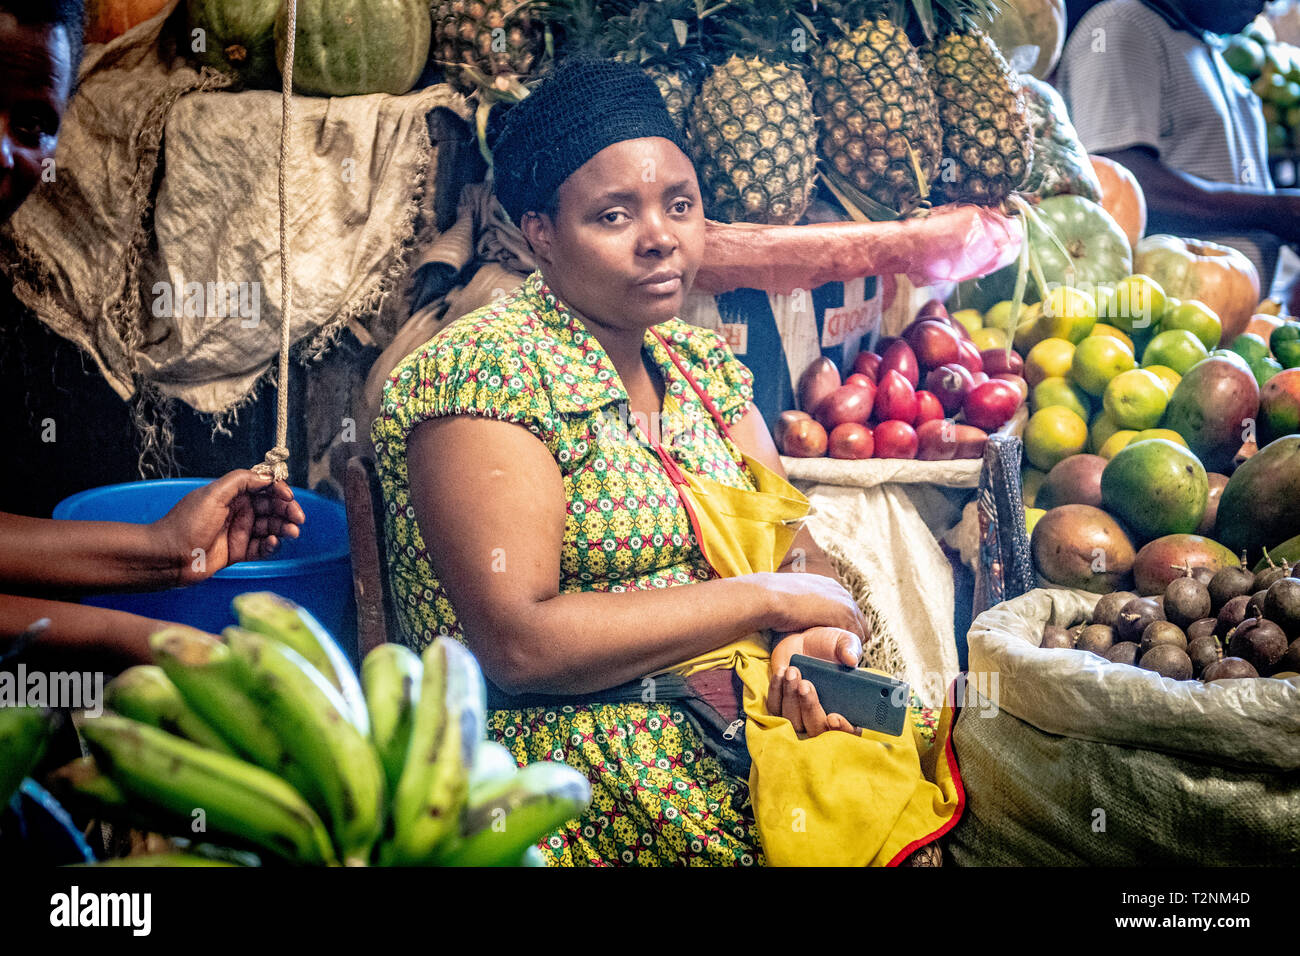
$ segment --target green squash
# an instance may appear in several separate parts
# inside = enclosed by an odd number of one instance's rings
[[[309,95],[342,96],[375,93],[403,94],[410,90],[421,74],[430,54],[431,18],[428,0],[298,0],[294,66],[294,91]],[[287,13],[281,9],[274,22],[277,62],[284,60]]]
[[[1029,175],[1021,191],[1043,198],[1061,194],[1079,195],[1094,202],[1100,201],[1101,185],[1084,148],[1070,120],[1063,98],[1050,84],[1023,74],[1021,78],[1025,100],[1030,112],[1034,134],[1034,153]]]
[[[279,2],[275,0],[187,0],[186,7],[191,48],[201,40],[203,49],[193,51],[200,63],[239,77],[245,87],[273,89],[280,85],[275,45],[274,28]]]

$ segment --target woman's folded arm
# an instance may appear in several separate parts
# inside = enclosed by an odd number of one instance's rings
[[[408,447],[408,473],[415,516],[437,577],[449,595],[466,638],[488,677],[506,692],[581,693],[619,684],[687,659],[770,625],[769,591],[757,576],[715,580],[692,585],[640,591],[559,593],[560,565],[567,509],[561,471],[542,442],[521,426],[477,417],[457,416],[429,420],[413,430]]]

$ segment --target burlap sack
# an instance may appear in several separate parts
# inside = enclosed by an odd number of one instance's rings
[[[1036,590],[982,613],[970,631],[968,694],[952,737],[968,800],[966,811],[947,848],[958,865],[1295,865],[1300,862],[1300,687],[1297,682],[1268,679],[1219,683],[1179,682],[1079,651],[1036,647],[1045,624],[1074,624],[1090,614],[1097,596],[1059,590]]]

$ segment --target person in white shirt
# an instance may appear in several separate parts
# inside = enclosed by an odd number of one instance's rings
[[[1149,211],[1148,232],[1192,236],[1229,245],[1245,253],[1259,269],[1263,293],[1272,289],[1280,244],[1300,242],[1300,190],[1275,188],[1267,163],[1266,127],[1259,99],[1222,58],[1219,37],[1241,31],[1265,8],[1261,0],[1108,0],[1085,13],[1066,45],[1057,78],[1075,126],[1087,150],[1115,160],[1133,171],[1144,191]],[[1274,295],[1285,295],[1288,290],[1273,288]]]

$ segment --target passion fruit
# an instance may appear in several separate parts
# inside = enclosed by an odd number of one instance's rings
[[[1075,644],[1075,648],[1103,656],[1115,644],[1115,636],[1114,629],[1106,625],[1098,624],[1090,624],[1082,630]]]
[[[1044,630],[1040,648],[1072,648],[1074,644],[1074,638],[1066,628],[1055,625],[1047,625]]]
[[[1189,641],[1187,652],[1193,664],[1194,676],[1201,677],[1206,668],[1217,661],[1221,660],[1223,656],[1222,646],[1217,637],[1212,634],[1207,634]]]
[[[1142,655],[1137,666],[1158,673],[1165,677],[1180,681],[1193,679],[1193,664],[1184,650],[1171,644],[1158,644]]]
[[[1184,577],[1177,578],[1169,584],[1164,593],[1163,609],[1167,620],[1181,628],[1185,628],[1210,614],[1212,603],[1208,588],[1191,577],[1191,569],[1187,568]]]
[[[1131,642],[1120,642],[1111,646],[1104,655],[1108,661],[1135,666],[1140,655],[1140,649],[1138,644]]]
[[[1095,606],[1092,618],[1092,623],[1115,627],[1119,614],[1126,604],[1138,597],[1135,593],[1128,591],[1115,591],[1101,597]]]
[[[1229,601],[1236,597],[1253,593],[1254,574],[1247,568],[1244,553],[1240,564],[1224,568],[1217,572],[1211,581],[1208,588],[1212,602],[1212,612],[1217,614]]]
[[[1246,618],[1246,608],[1251,598],[1245,595],[1239,595],[1229,600],[1219,611],[1215,633],[1220,637],[1226,638],[1230,631],[1242,623]]]
[[[1234,657],[1225,657],[1206,667],[1201,679],[1206,683],[1222,680],[1252,678],[1256,678],[1260,676],[1256,669],[1247,661]]]
[[[1187,640],[1183,631],[1171,622],[1165,621],[1154,621],[1144,630],[1140,643],[1140,647],[1143,655],[1153,647],[1162,644],[1169,644],[1177,647],[1185,651],[1187,647]]]
[[[1130,641],[1140,643],[1143,632],[1152,622],[1165,620],[1164,615],[1157,602],[1151,598],[1135,598],[1127,603],[1119,614],[1115,627],[1117,639],[1121,641]]]
[[[1227,652],[1230,656],[1239,657],[1252,665],[1258,673],[1266,675],[1272,672],[1288,649],[1288,641],[1281,628],[1274,621],[1252,618],[1245,621],[1235,629],[1227,645]]]
[[[1264,606],[1265,617],[1280,626],[1289,638],[1293,639],[1300,636],[1300,579],[1287,577],[1278,580],[1268,588]]]
[[[1192,623],[1185,630],[1189,643],[1194,640],[1200,637],[1210,635],[1214,635],[1217,625],[1217,618],[1211,617],[1206,617]]]

